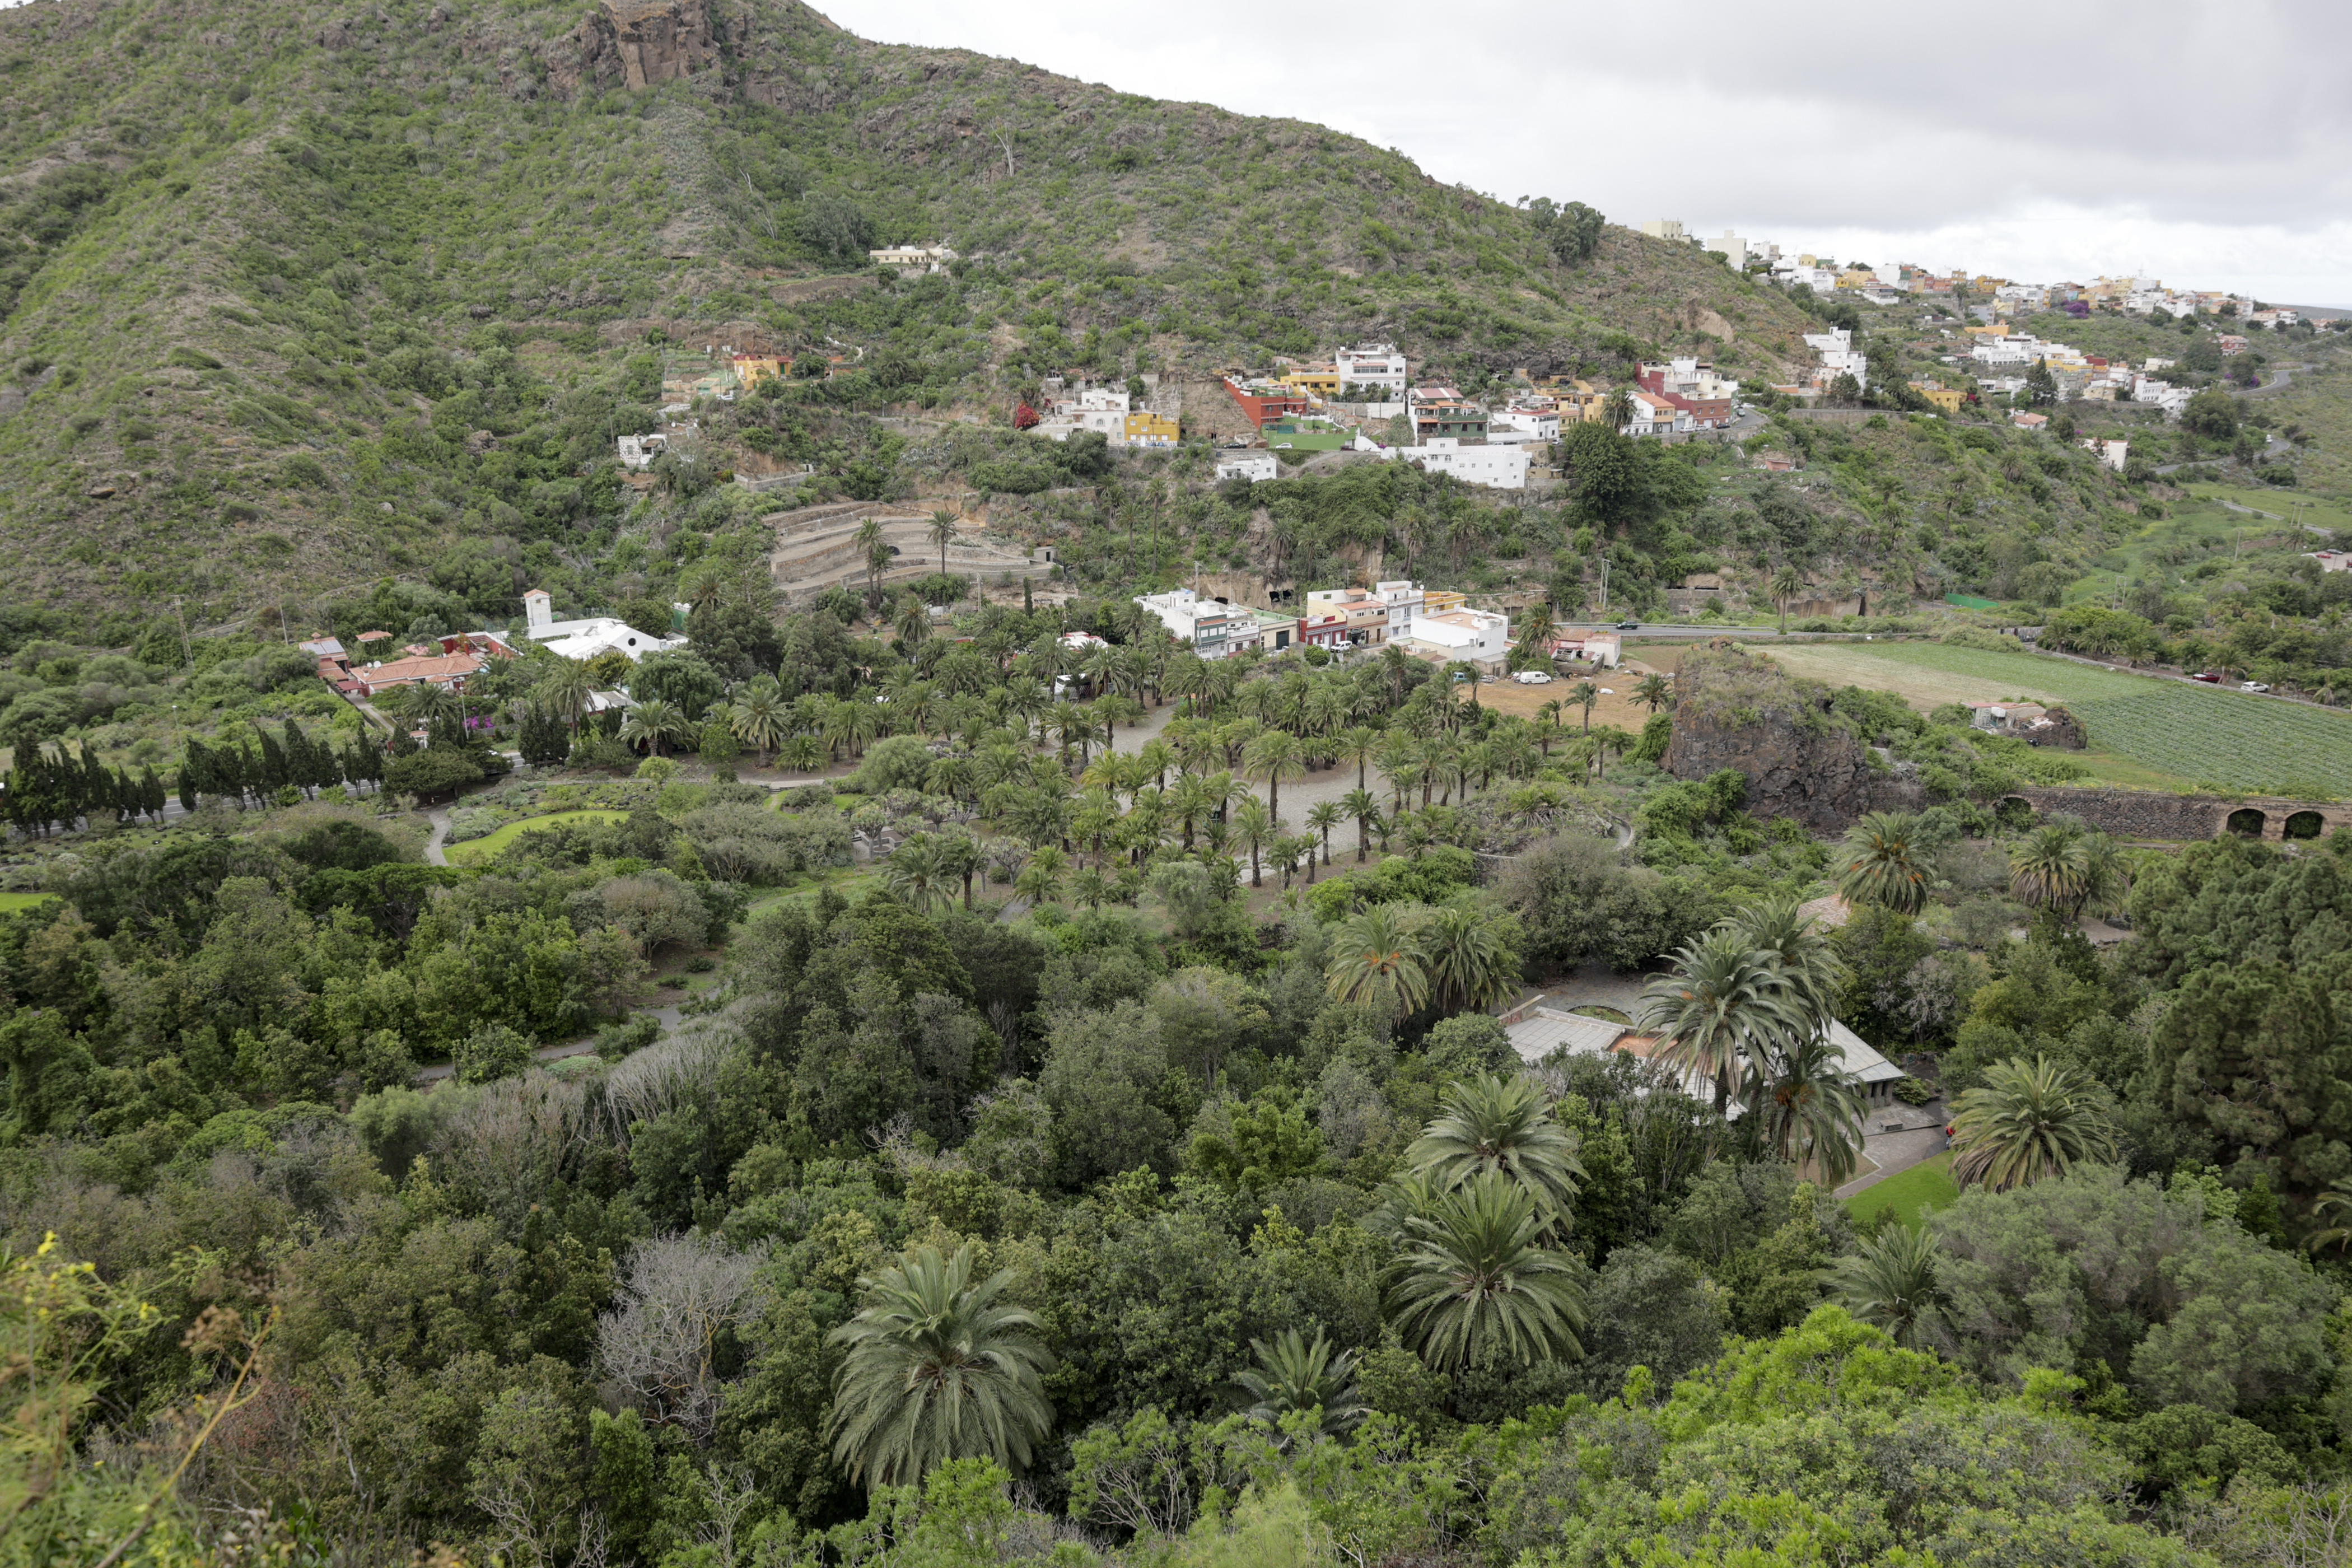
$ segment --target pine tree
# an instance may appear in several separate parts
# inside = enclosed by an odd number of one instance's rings
[[[248,775],[248,782],[258,784],[263,794],[272,794],[282,788],[289,782],[289,761],[285,751],[268,732],[256,725],[260,748],[258,777]]]
[[[420,750],[409,730],[404,725],[395,723],[389,740],[389,753],[391,757],[397,758],[412,754]]]
[[[194,769],[194,759],[192,755],[184,760],[177,776],[177,794],[184,811],[193,814],[199,809],[200,798]]]
[[[152,763],[144,766],[140,781],[140,800],[142,812],[159,823],[163,820],[167,800],[166,790]]]

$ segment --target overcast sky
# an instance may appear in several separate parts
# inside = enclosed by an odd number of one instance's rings
[[[1589,202],[1620,223],[1676,216],[1695,234],[1725,231],[1874,266],[1897,260],[2047,281],[2137,270],[2176,287],[2238,289],[2279,302],[2352,306],[2351,6],[2343,0],[2063,0],[2017,10],[1684,1],[1679,6],[1569,3],[1459,10],[1388,0],[1284,10],[1257,0],[1194,0],[1172,11],[959,0],[830,0],[818,8],[851,31],[882,41],[969,47],[1132,92],[1318,121],[1407,153],[1431,174],[1510,201],[1533,194]]]

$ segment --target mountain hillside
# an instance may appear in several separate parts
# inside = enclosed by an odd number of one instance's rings
[[[709,343],[839,357],[850,369],[811,410],[713,462],[815,468],[878,496],[909,453],[872,415],[1001,420],[1015,392],[1046,373],[1197,373],[1381,335],[1455,378],[1597,368],[1680,343],[1754,370],[1791,356],[1801,313],[1691,250],[1608,227],[1590,258],[1565,264],[1531,214],[1426,178],[1405,158],[1316,126],[1124,95],[981,55],[868,44],[791,0],[606,0],[597,7],[393,3],[360,8],[260,0],[47,0],[0,13],[0,522],[23,599],[71,609],[119,641],[178,599],[201,621],[305,610],[355,579],[427,575],[456,543],[495,579],[595,570],[627,511],[612,462],[613,437],[649,426],[664,374],[700,374]],[[866,266],[868,245],[944,240],[967,258],[952,277],[895,284]],[[933,452],[920,484],[956,466]]]

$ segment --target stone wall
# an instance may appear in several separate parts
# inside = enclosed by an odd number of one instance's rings
[[[2130,839],[2182,840],[2210,839],[2231,830],[2274,840],[2288,837],[2317,838],[2352,823],[2352,805],[2263,797],[2231,798],[2105,788],[2022,786],[2010,797],[2024,801],[2039,816],[2065,812],[2114,837]]]

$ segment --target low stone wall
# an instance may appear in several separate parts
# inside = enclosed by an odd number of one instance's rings
[[[2352,805],[2263,797],[2231,798],[2105,788],[2022,786],[2010,797],[2024,801],[2038,816],[2068,813],[2096,829],[2118,837],[2168,840],[2211,839],[2231,830],[2269,839],[2319,837],[2352,824]]]

